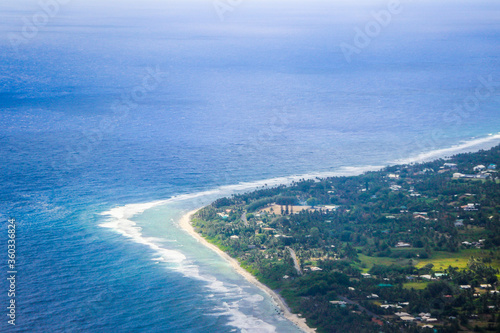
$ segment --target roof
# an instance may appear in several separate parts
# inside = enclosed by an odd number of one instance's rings
[[[405,316],[410,316],[408,313],[404,312],[396,312],[395,315],[400,317]]]

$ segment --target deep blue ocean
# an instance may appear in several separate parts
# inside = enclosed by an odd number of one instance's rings
[[[335,174],[354,174],[393,163],[446,156],[455,152],[489,147],[500,143],[500,4],[497,0],[443,1],[212,1],[139,1],[24,0],[0,2],[0,250],[0,332],[298,332],[297,328],[281,316],[277,307],[267,295],[238,275],[227,263],[178,228],[178,220],[185,212],[207,204],[220,196],[304,177]],[[16,326],[8,324],[7,242],[7,218],[16,218]]]

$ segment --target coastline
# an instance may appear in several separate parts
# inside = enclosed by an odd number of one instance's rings
[[[172,196],[168,199],[129,204],[112,208],[99,214],[108,218],[98,225],[102,227],[109,228],[134,242],[148,246],[156,252],[162,250],[161,256],[168,255],[168,262],[181,262],[186,258],[180,251],[166,250],[157,244],[148,237],[144,237],[140,229],[134,221],[134,217],[154,207],[184,201],[190,201],[192,207],[208,204],[218,198],[242,191],[254,190],[260,187],[282,184],[287,184],[294,180],[311,179],[318,177],[341,176],[349,175],[353,177],[369,170],[374,171],[379,170],[385,166],[368,166],[363,167],[357,166],[341,168],[333,172],[320,172],[313,174],[294,175],[286,177],[277,177],[265,180],[241,182],[237,184],[220,186],[209,190]],[[302,331],[315,333],[316,329],[309,327],[304,319],[292,313],[278,294],[268,287],[260,282],[252,275],[240,266],[239,262],[209,242],[195,231],[189,220],[200,208],[198,208],[183,215],[176,224],[203,245],[211,249],[231,264],[235,271],[271,297],[276,305],[281,309],[284,317]],[[445,154],[460,153],[464,150],[470,150],[476,152],[482,149],[486,149],[485,145],[494,147],[493,143],[497,144],[500,139],[500,133],[484,138],[470,141],[465,144],[434,151],[438,158],[446,158]],[[200,198],[195,204],[195,199]]]
[[[305,318],[301,318],[291,312],[281,296],[271,289],[259,281],[251,274],[240,266],[239,262],[217,247],[209,242],[194,230],[194,228],[191,223],[191,218],[200,208],[198,208],[183,215],[179,221],[179,227],[200,242],[201,244],[214,251],[228,262],[229,262],[236,272],[244,277],[248,281],[269,295],[282,311],[285,318],[293,323],[303,331],[309,333],[314,333],[316,329],[309,327],[306,323]]]
[[[289,177],[278,177],[256,181],[241,182],[237,184],[220,186],[212,189],[199,192],[176,195],[167,199],[147,202],[128,204],[112,208],[99,214],[107,217],[105,222],[99,224],[100,227],[109,228],[134,242],[148,246],[155,251],[164,249],[144,235],[134,221],[134,217],[154,207],[184,201],[192,202],[191,206],[207,205],[217,197],[221,197],[241,191],[247,191],[257,189],[258,187],[271,186],[279,184],[288,184],[295,180],[334,176],[358,175],[369,170],[374,171],[379,170],[385,166],[363,166],[344,167],[332,172],[322,172],[288,176]],[[210,248],[231,264],[235,271],[271,297],[276,305],[281,309],[284,317],[302,331],[307,332],[314,332],[317,330],[307,325],[305,319],[299,317],[291,312],[282,298],[274,291],[259,281],[252,275],[240,266],[238,261],[230,256],[208,241],[195,231],[191,224],[191,216],[201,208],[197,208],[183,215],[178,222],[178,226],[193,237],[204,246]],[[495,147],[500,139],[500,133],[488,137],[469,141],[464,144],[433,151],[432,155],[436,155],[436,158],[442,158],[446,159],[446,155],[460,153],[470,150],[470,152],[476,152],[489,146]],[[168,250],[168,261],[175,262],[181,262],[185,257],[181,252]],[[194,198],[202,198],[196,204]],[[387,162],[386,166],[393,164]],[[165,255],[165,250],[160,255]],[[426,158],[431,154],[427,153]]]

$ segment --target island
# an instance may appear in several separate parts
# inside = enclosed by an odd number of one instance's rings
[[[489,150],[462,154],[429,162],[390,166],[378,171],[368,172],[358,176],[305,179],[286,185],[260,188],[252,192],[221,198],[189,215],[183,222],[184,226],[235,264],[241,266],[240,272],[267,291],[284,310],[286,316],[306,331],[329,332],[500,332],[500,294],[498,281],[500,264],[500,177],[497,171],[500,160],[500,145]]]

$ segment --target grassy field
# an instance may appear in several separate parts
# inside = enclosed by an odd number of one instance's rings
[[[478,258],[490,257],[492,260],[488,265],[500,269],[500,254],[497,254],[490,256],[490,252],[486,250],[476,249],[465,249],[458,252],[447,252],[441,251],[433,252],[431,258],[423,259],[413,258],[413,263],[418,269],[428,264],[434,264],[433,270],[440,273],[450,266],[456,267],[460,269],[466,268],[468,262],[471,256]],[[382,257],[370,257],[363,254],[357,254],[361,262],[356,266],[364,272],[368,272],[374,265],[384,265],[388,266],[392,264],[405,266],[409,264],[409,259]],[[412,249],[406,249],[407,251]]]
[[[410,283],[405,283],[403,284],[403,288],[408,289],[422,290],[426,288],[428,284],[428,282],[408,282]]]
[[[358,254],[358,258],[359,258],[361,262],[358,266],[363,272],[367,272],[375,265],[383,265],[388,266],[392,264],[401,265],[407,265],[408,263],[408,259],[391,258],[385,257],[370,257],[363,254]]]
[[[450,266],[457,267],[460,269],[466,268],[468,262],[471,256],[478,258],[482,258],[489,257],[490,255],[489,251],[485,250],[477,249],[468,249],[464,250],[460,250],[459,252],[434,252],[431,257],[427,259],[423,259],[416,261],[416,267],[419,268],[424,266],[430,263],[434,265],[434,271],[442,271]],[[487,264],[495,268],[500,268],[500,260],[496,254],[492,259],[492,262]]]

